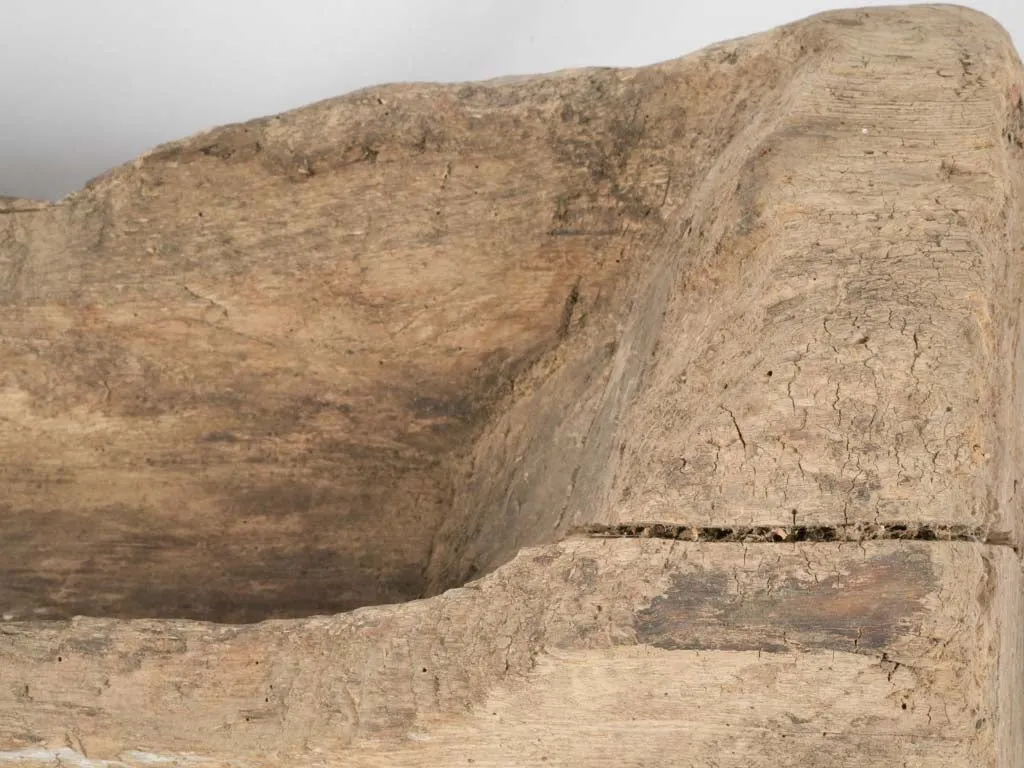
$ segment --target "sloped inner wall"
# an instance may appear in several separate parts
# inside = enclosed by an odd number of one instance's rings
[[[162,147],[57,205],[38,209],[8,200],[0,217],[1,482],[0,609],[11,617],[179,617],[233,622],[341,611],[432,594],[497,567],[524,545],[555,540],[599,512],[579,513],[581,495],[593,496],[618,448],[615,424],[647,363],[686,231],[689,201],[744,125],[773,110],[779,92],[820,50],[820,33],[783,30],[734,56],[733,45],[643,70],[586,70],[515,84],[381,87]]]
[[[0,483],[0,612],[13,618],[175,617],[238,622],[326,613],[436,594],[506,563],[521,547],[559,540],[574,526],[658,521],[691,526],[892,523],[950,523],[1013,539],[1020,436],[997,428],[1000,419],[1016,423],[1021,286],[1015,238],[1021,103],[1013,61],[961,32],[970,13],[950,8],[934,14],[932,38],[922,42],[916,28],[825,18],[640,70],[587,70],[512,83],[378,88],[164,146],[53,207],[0,202]],[[917,55],[944,73],[922,80]]]

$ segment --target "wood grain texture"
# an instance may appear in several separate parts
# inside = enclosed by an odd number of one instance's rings
[[[660,521],[695,525],[886,522],[968,524],[1008,538],[1018,534],[1020,442],[1018,381],[1021,277],[1017,229],[1020,176],[1021,66],[1004,32],[984,16],[954,6],[825,16],[637,70],[586,70],[507,83],[377,88],[163,146],[51,207],[7,202],[0,218],[0,476],[4,485],[0,604],[12,616],[65,617],[76,614],[245,621],[341,610],[435,594],[504,563],[522,546],[554,541],[579,524]]]
[[[332,616],[235,627],[180,621],[121,621],[79,618],[71,622],[0,624],[0,742],[9,745],[0,762],[31,750],[68,748],[95,760],[141,765],[130,750],[165,755],[193,752],[213,766],[231,758],[247,765],[337,764],[364,765],[475,765],[972,766],[993,764],[995,744],[1020,745],[1007,718],[1020,703],[1019,668],[1003,668],[1021,648],[1020,602],[1024,589],[1018,560],[1008,548],[959,543],[871,542],[863,544],[740,545],[580,538],[526,551],[490,576],[432,599]]]
[[[0,765],[437,766],[1024,766],[1024,594],[1020,468],[1024,462],[1021,203],[1024,198],[1024,70],[1005,32],[988,17],[953,5],[834,12],[648,68],[584,70],[481,84],[384,86],[164,145],[56,204],[0,199]],[[847,532],[843,542],[714,543],[569,535],[581,526],[633,527],[824,526]],[[848,535],[889,525],[971,531],[974,541],[884,541]]]

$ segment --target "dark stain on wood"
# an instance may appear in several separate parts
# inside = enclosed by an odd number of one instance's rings
[[[821,648],[849,651],[875,650],[885,648],[916,624],[919,615],[925,610],[923,600],[934,588],[934,575],[930,559],[925,552],[901,551],[849,563],[840,574],[819,575],[817,581],[806,572],[767,574],[702,570],[675,574],[672,587],[634,617],[638,642],[670,650],[755,650],[777,652],[798,648]]]

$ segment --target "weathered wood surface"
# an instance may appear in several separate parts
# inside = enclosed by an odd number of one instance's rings
[[[741,47],[743,58],[726,64],[735,46],[638,71],[593,70],[502,85],[384,87],[168,145],[110,174],[55,207],[0,217],[0,370],[0,478],[4,484],[3,602],[21,615],[81,613],[244,620],[413,598],[504,562],[523,544],[557,538],[573,520],[559,515],[574,468],[589,454],[578,440],[591,426],[610,371],[634,368],[632,344],[617,341],[628,302],[646,301],[639,279],[659,252],[679,238],[679,212],[733,138],[813,57],[799,48],[824,44],[822,29],[782,31]],[[482,505],[494,510],[493,519],[474,519]],[[481,536],[498,543],[472,548]]]
[[[16,616],[169,616],[236,621],[327,612],[432,594],[505,562],[520,546],[555,540],[576,524],[658,519],[699,525],[911,520],[1012,529],[1021,453],[1019,381],[1021,67],[1004,32],[978,13],[948,7],[832,14],[646,69],[582,71],[503,84],[382,87],[164,146],[50,208],[7,201],[0,223],[0,478],[3,484],[0,602]]]
[[[743,545],[572,538],[558,545],[529,549],[490,576],[437,598],[326,617],[234,626],[178,621],[98,620],[0,625],[0,723],[0,763],[44,750],[135,766],[192,753],[197,764],[415,766],[492,765],[541,766],[963,766],[992,765],[998,744],[1004,766],[1020,765],[1021,729],[1008,717],[1021,711],[1022,583],[1019,561],[1008,548],[963,543],[871,542],[856,544]]]
[[[0,199],[0,765],[377,765],[1024,766],[1024,587],[1016,546],[1021,540],[1021,176],[1024,160],[1024,71],[1005,33],[986,16],[954,6],[835,12],[649,68],[571,72],[494,84],[387,86],[163,146],[56,205]],[[943,526],[971,532],[977,541],[734,544],[564,537],[579,525],[650,523],[689,525]],[[427,595],[428,600],[241,626],[209,623],[306,616]]]

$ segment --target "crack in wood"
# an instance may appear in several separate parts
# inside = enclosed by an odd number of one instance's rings
[[[823,525],[707,526],[703,527],[661,523],[637,523],[610,525],[594,524],[576,527],[569,534],[601,538],[650,538],[715,543],[732,543],[857,542],[869,540],[957,541],[980,543],[995,546],[1007,546],[1018,551],[1009,534],[966,525],[916,524],[893,522],[889,523],[856,523],[831,526]]]

